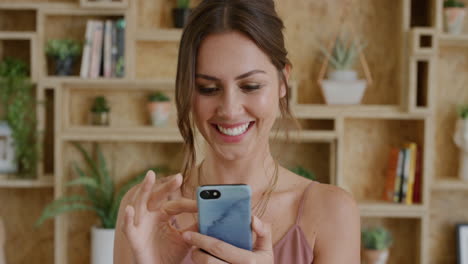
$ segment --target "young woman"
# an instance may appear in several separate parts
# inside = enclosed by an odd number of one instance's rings
[[[282,118],[292,119],[289,108],[287,84],[291,69],[291,65],[287,58],[282,32],[283,24],[277,14],[272,0],[204,0],[193,12],[189,23],[184,30],[180,45],[176,84],[176,100],[178,112],[178,125],[186,145],[186,159],[182,173],[155,181],[155,173],[150,171],[143,182],[129,191],[122,201],[117,224],[114,252],[114,263],[162,264],[187,263],[273,263],[360,264],[360,219],[356,204],[349,194],[337,187],[310,181],[278,165],[269,149],[269,135],[279,111]],[[208,184],[232,184],[237,183],[249,184],[252,189],[253,218],[252,227],[255,239],[253,251],[243,250],[197,232],[195,192],[197,186]],[[196,166],[195,126],[207,143],[203,162]]]

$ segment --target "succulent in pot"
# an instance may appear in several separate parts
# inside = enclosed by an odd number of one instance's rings
[[[468,182],[468,104],[458,105],[458,119],[456,123],[455,133],[453,139],[456,145],[459,149],[459,170],[458,174],[460,179]]]
[[[104,126],[108,126],[110,122],[110,108],[108,105],[106,98],[103,96],[99,96],[94,99],[93,107],[92,105],[91,112],[91,124],[93,125]]]
[[[363,247],[363,260],[365,264],[386,264],[389,256],[389,249],[393,243],[393,239],[391,233],[386,229],[382,227],[373,227],[362,230],[361,234],[361,238]]]
[[[190,4],[190,0],[177,0],[177,4],[176,8],[173,8],[173,14],[174,26],[177,28],[183,28],[186,24],[188,21],[189,16],[191,12],[191,9],[189,8]]]
[[[331,69],[328,74],[329,79],[321,81],[321,86],[324,97],[327,104],[359,104],[361,101],[365,90],[367,86],[366,80],[358,80],[358,73],[353,69],[356,62],[365,46],[358,38],[351,39],[344,34],[340,34],[337,38],[334,44],[332,51],[330,52],[322,46],[319,47],[330,63]]]
[[[456,0],[446,0],[444,3],[444,22],[445,32],[452,34],[461,34],[463,30],[464,20],[466,13],[465,5],[463,2]]]
[[[52,39],[47,42],[46,51],[47,55],[55,60],[55,74],[61,76],[68,76],[72,74],[73,67],[76,57],[80,55],[82,50],[81,44],[77,41],[70,39]]]
[[[171,108],[171,104],[170,99],[164,92],[156,91],[158,92],[151,93],[148,97],[148,110],[150,114],[152,125],[158,127],[166,125],[169,119]]]

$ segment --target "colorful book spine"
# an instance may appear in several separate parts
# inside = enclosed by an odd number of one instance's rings
[[[394,193],[393,200],[395,202],[399,202],[401,191],[400,186],[401,188],[402,176],[403,172],[404,152],[402,149],[399,149],[398,161],[397,166],[397,171],[394,189]]]
[[[402,176],[402,180],[401,193],[399,199],[400,204],[401,203],[405,203],[408,192],[409,181],[410,165],[411,155],[411,151],[410,149],[405,147],[404,149],[403,147],[404,153],[403,172]]]
[[[112,45],[112,22],[111,20],[107,20],[105,21],[104,40],[104,68],[103,72],[104,77],[108,78],[112,77],[112,51],[111,53]]]
[[[415,170],[415,178],[414,185],[413,190],[414,188],[413,195],[413,203],[421,203],[421,195],[422,175],[422,158],[423,158],[422,154],[422,150],[420,146],[418,146],[417,149],[416,160],[415,165],[416,163]]]
[[[112,21],[111,41],[111,77],[117,77],[116,73],[116,69],[118,57],[117,40],[117,34],[116,21]]]
[[[409,205],[413,204],[414,183],[415,181],[416,162],[417,152],[417,144],[413,142],[405,143],[405,147],[409,149],[410,150],[409,167],[408,188],[408,190],[405,201],[406,204]]]
[[[119,77],[124,77],[125,73],[125,30],[126,24],[124,19],[120,19],[116,21],[117,33],[117,53],[116,76]]]
[[[103,31],[104,25],[103,21],[96,21],[94,25],[93,41],[92,50],[91,65],[89,77],[94,78],[98,78],[99,76],[102,61],[102,57],[103,35]]]
[[[88,20],[86,25],[85,40],[82,54],[82,58],[80,70],[80,77],[84,78],[88,78],[89,76],[89,72],[91,57],[91,52],[93,39],[93,35],[94,21],[92,20]]]
[[[394,188],[397,174],[398,168],[399,148],[395,147],[392,147],[390,153],[389,157],[387,170],[386,183],[383,198],[386,201],[392,202],[393,200],[394,192]]]

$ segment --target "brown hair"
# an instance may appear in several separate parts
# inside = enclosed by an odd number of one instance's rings
[[[286,96],[280,99],[279,103],[282,119],[295,120],[290,111],[289,104],[289,91],[287,81],[282,71],[286,65],[291,64],[287,57],[282,30],[284,26],[282,21],[278,16],[275,10],[275,6],[273,0],[204,0],[194,9],[184,30],[180,44],[177,71],[175,96],[178,114],[178,126],[185,143],[184,149],[185,157],[182,173],[184,177],[184,184],[187,179],[187,174],[195,165],[196,158],[194,132],[195,125],[191,113],[193,93],[195,89],[196,59],[200,45],[204,38],[210,34],[234,31],[241,32],[251,39],[269,58],[278,71],[280,81],[284,82],[286,88]]]

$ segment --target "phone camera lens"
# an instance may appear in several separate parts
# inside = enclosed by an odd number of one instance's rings
[[[214,197],[217,197],[218,196],[218,192],[216,191],[214,191],[213,194]]]
[[[203,190],[200,194],[200,197],[203,199],[209,199],[211,197],[210,192],[211,191],[206,190],[204,192]]]

